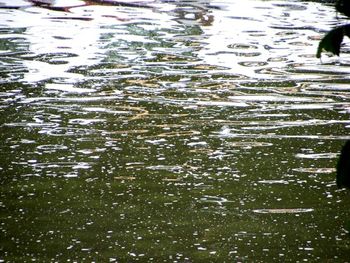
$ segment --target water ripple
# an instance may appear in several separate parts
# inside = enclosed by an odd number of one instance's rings
[[[348,260],[345,225],[349,217],[349,202],[345,202],[347,192],[336,189],[335,166],[342,144],[350,138],[349,52],[346,42],[340,59],[324,55],[321,61],[315,58],[317,46],[325,31],[344,20],[336,18],[332,6],[316,1],[261,1],[257,0],[173,1],[150,0],[130,1],[52,1],[41,6],[30,1],[18,0],[0,4],[0,79],[1,195],[2,220],[0,230],[4,235],[1,244],[5,257],[0,260],[63,261],[81,259],[94,262],[97,255],[104,262],[162,261],[201,262],[204,258],[214,262],[239,262],[255,260],[259,262],[318,261],[323,258],[342,262]],[[330,224],[335,214],[338,224]],[[285,228],[292,221],[293,228]]]

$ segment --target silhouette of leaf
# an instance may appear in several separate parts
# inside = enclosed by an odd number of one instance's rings
[[[344,26],[340,26],[328,32],[323,38],[319,44],[316,56],[318,58],[320,58],[323,50],[330,52],[338,56],[339,56],[340,52],[340,47],[344,37]]]
[[[348,17],[350,17],[350,1],[348,0],[338,0],[336,3],[335,7],[338,12],[343,14],[347,16]]]
[[[337,170],[336,181],[338,188],[349,188],[350,190],[350,140],[348,140],[343,147],[341,151],[340,157],[339,157],[337,165]]]

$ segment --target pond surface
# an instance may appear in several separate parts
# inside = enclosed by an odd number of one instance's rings
[[[341,59],[323,55],[322,62],[315,57],[318,42],[327,30],[346,21],[336,15],[333,7],[322,3],[291,1],[217,0],[169,1],[165,2],[147,1],[130,6],[107,4],[83,5],[83,1],[67,1],[56,2],[53,6],[35,6],[21,0],[4,1],[0,10],[0,116],[1,120],[0,207],[0,262],[274,262],[345,262],[350,255],[350,211],[349,192],[336,188],[335,169],[340,149],[349,136],[350,120],[350,50],[348,46],[343,47]]]

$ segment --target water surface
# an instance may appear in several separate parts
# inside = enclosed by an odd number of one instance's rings
[[[48,6],[34,6],[25,1],[2,2],[0,12],[0,50],[1,186],[0,262],[83,262],[287,262],[318,261],[341,262],[347,261],[350,252],[349,225],[349,193],[335,187],[335,168],[340,148],[349,137],[349,50],[345,45],[340,59],[324,55],[321,61],[315,58],[318,42],[326,31],[344,20],[336,15],[332,6],[320,3],[295,1],[222,0],[216,1],[145,1],[134,6],[96,4],[83,6],[81,0],[68,4],[76,7],[66,8],[67,3],[58,1],[53,7],[66,7],[60,10]]]

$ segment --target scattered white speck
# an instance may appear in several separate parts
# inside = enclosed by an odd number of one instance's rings
[[[78,177],[78,174],[72,173],[68,173],[70,174],[65,174],[64,177],[67,178],[74,178]]]

